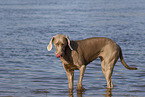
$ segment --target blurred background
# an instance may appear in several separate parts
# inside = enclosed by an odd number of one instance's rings
[[[145,1],[143,0],[76,0],[0,0],[0,97],[66,97],[70,96],[79,97],[97,97],[125,96],[145,96],[145,62],[144,58],[145,54]],[[116,64],[112,78],[114,85],[114,89],[108,91],[106,88],[106,81],[102,72],[100,64],[102,62],[98,59],[94,61],[88,65],[84,76],[83,85],[85,89],[82,93],[77,93],[76,87],[78,79],[79,73],[78,71],[75,72],[74,85],[74,93],[71,95],[69,95],[68,90],[67,78],[64,70],[60,60],[56,58],[54,53],[55,49],[49,52],[48,52],[46,48],[48,44],[52,37],[57,34],[63,34],[68,36],[72,40],[79,40],[91,37],[106,37],[110,38],[120,45],[122,49],[125,60],[128,65],[133,66],[139,69],[135,71],[125,69],[119,60]]]

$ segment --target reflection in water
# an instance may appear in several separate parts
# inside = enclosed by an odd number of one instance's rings
[[[106,92],[106,94],[102,94],[103,96],[108,97],[112,97],[112,90],[114,89],[109,89],[107,88],[105,92]],[[85,93],[85,89],[77,91],[77,97],[82,97],[82,94]],[[69,94],[68,97],[74,97],[73,94],[73,90],[69,90]]]
[[[77,90],[77,97],[82,97],[82,95],[85,91],[84,87],[82,90]],[[67,97],[74,97],[73,94],[73,90],[69,90],[69,96]]]
[[[102,94],[106,97],[112,97],[112,90],[114,89],[109,89],[107,88],[106,92],[105,90],[106,94]]]

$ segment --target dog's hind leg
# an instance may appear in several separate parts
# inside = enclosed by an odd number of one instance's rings
[[[105,60],[104,65],[105,68],[103,73],[104,73],[106,81],[107,81],[107,88],[113,88],[112,77],[113,69],[115,65],[116,61],[117,63],[118,58],[116,59],[111,60],[113,61],[107,62]]]

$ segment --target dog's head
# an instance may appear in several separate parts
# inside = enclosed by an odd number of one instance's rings
[[[57,58],[61,57],[65,54],[65,50],[67,46],[72,50],[73,50],[70,44],[70,41],[68,37],[61,34],[59,34],[57,35],[52,37],[52,38],[48,46],[47,45],[47,49],[49,52],[52,48],[52,43],[54,43],[55,49],[55,53]]]

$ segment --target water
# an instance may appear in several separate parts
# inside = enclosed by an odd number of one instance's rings
[[[145,94],[145,62],[144,58],[145,54],[145,9],[145,0],[108,0],[110,1],[102,0],[0,0],[0,97],[49,97],[93,97],[109,97],[128,96],[143,97]],[[84,91],[80,93],[76,91],[76,87],[79,74],[78,70],[75,72],[74,87],[73,95],[69,95],[68,90],[67,78],[64,70],[60,60],[56,58],[54,54],[55,50],[48,52],[46,48],[51,38],[57,34],[63,34],[68,36],[72,40],[85,39],[85,38],[98,36],[111,38],[120,45],[123,51],[124,57],[128,65],[137,67],[139,69],[135,71],[125,69],[119,60],[116,64],[112,78],[114,85],[114,89],[110,90],[106,90],[106,82],[101,70],[100,62],[99,58],[88,65],[84,76],[83,85],[85,89]]]

